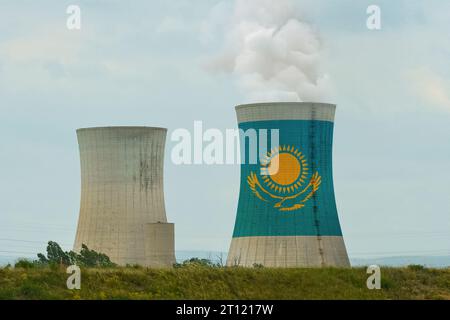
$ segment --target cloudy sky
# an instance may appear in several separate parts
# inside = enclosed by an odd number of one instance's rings
[[[223,51],[233,27],[230,23],[234,10],[233,1],[201,0],[146,1],[41,1],[1,0],[0,8],[0,257],[29,255],[44,250],[46,241],[55,240],[70,250],[74,240],[79,207],[80,177],[78,150],[75,130],[81,127],[113,125],[142,125],[168,127],[170,132],[178,128],[193,129],[193,120],[203,120],[205,128],[236,128],[234,106],[250,99],[236,72],[211,71],[210,64]],[[332,92],[327,101],[337,103],[334,149],[334,175],[338,209],[348,251],[352,257],[370,257],[380,255],[450,255],[450,34],[450,3],[445,0],[376,0],[381,9],[382,27],[378,32],[366,28],[366,9],[373,1],[329,0],[296,0],[299,15],[320,37],[321,49],[320,68],[330,81]],[[174,144],[168,138],[165,174],[165,194],[168,220],[176,224],[176,245],[178,250],[228,251],[236,212],[239,180],[239,166],[174,166],[168,156]],[[81,30],[71,31],[66,28],[66,7],[75,3],[81,7]]]

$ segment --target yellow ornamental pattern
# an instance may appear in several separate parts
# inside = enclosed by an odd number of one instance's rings
[[[309,169],[307,161],[304,155],[296,147],[284,145],[267,153],[266,157],[261,162],[261,173],[262,177],[260,181],[255,173],[251,172],[247,179],[249,187],[255,196],[262,201],[270,203],[280,211],[293,211],[303,208],[306,202],[311,199],[315,192],[319,189],[321,182],[321,177],[316,171],[308,180],[309,174]]]

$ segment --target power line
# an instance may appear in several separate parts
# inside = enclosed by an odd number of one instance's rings
[[[5,253],[21,254],[36,254],[36,252],[28,252],[12,251],[6,251],[0,250],[0,252]]]
[[[1,238],[0,238],[0,241],[7,241],[18,242],[31,243],[46,244],[49,242],[44,240],[42,241],[24,240],[20,239]],[[58,244],[64,245],[68,245],[70,246],[71,244],[64,243],[60,243]]]

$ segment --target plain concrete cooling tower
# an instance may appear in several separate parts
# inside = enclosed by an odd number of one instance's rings
[[[332,147],[335,105],[318,103],[262,103],[237,106],[236,110],[241,136],[241,143],[245,143],[245,152],[241,153],[242,160],[240,192],[235,227],[226,265],[252,266],[258,264],[270,267],[299,267],[350,266],[338,218],[333,186],[332,167]],[[254,164],[249,163],[249,143],[247,135],[243,136],[250,128],[260,132],[260,129],[279,129],[279,147],[267,148],[268,152]]]
[[[120,265],[133,264],[155,267],[168,267],[175,263],[174,246],[174,225],[167,222],[164,203],[163,182],[163,166],[165,143],[167,129],[146,127],[102,127],[98,128],[86,128],[77,130],[81,163],[81,197],[80,212],[74,250],[78,252],[85,243],[89,248],[107,254],[112,261]]]

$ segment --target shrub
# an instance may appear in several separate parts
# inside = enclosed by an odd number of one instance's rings
[[[205,267],[211,268],[220,266],[208,259],[192,258],[191,259],[183,261],[182,263],[178,263],[174,264],[174,268],[178,268],[190,266]]]
[[[421,265],[411,264],[413,265],[408,265],[408,269],[415,271],[421,271],[425,269],[425,266]]]
[[[40,264],[53,266],[64,265],[77,265],[87,267],[106,267],[110,268],[116,266],[110,259],[107,255],[91,250],[85,245],[83,244],[81,249],[80,254],[73,251],[66,252],[62,250],[58,243],[49,240],[47,248],[47,256],[41,253],[37,255],[39,260],[34,262]]]
[[[36,264],[34,262],[27,259],[20,258],[15,264],[14,267],[17,268],[30,269],[35,268]]]
[[[117,266],[113,263],[112,263],[109,257],[103,253],[99,253],[93,250],[90,250],[87,246],[83,244],[80,254],[76,256],[76,253],[70,252],[75,254],[75,261],[82,266],[89,267],[102,267],[109,268]]]

